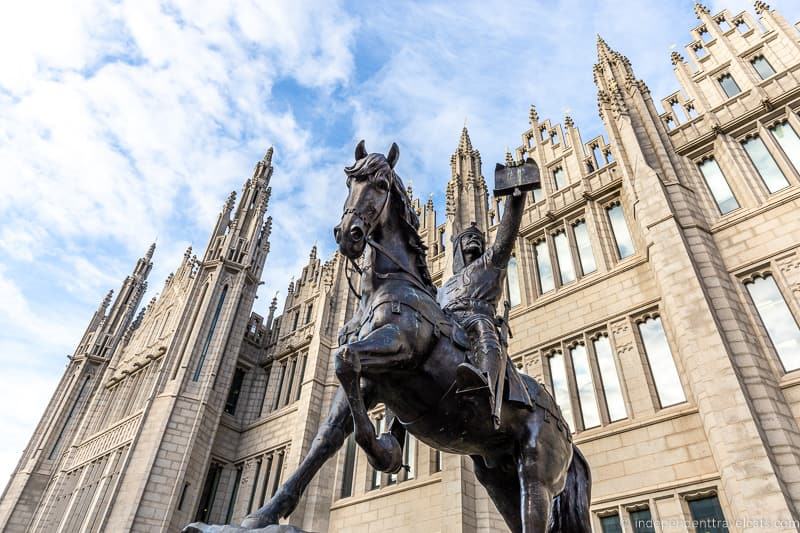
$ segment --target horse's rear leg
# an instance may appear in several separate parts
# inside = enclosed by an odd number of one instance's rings
[[[277,524],[279,519],[287,516],[294,511],[302,494],[315,475],[328,459],[334,455],[341,447],[345,439],[353,431],[353,422],[348,402],[343,388],[339,387],[336,393],[329,413],[326,419],[319,429],[306,456],[302,461],[297,469],[282,485],[269,502],[259,509],[246,517],[242,523],[242,527],[253,528],[261,528],[268,525]],[[371,396],[365,389],[364,396]]]
[[[474,470],[478,480],[486,489],[490,497],[512,532],[519,533],[522,529],[520,514],[520,497],[519,482],[514,463],[510,465],[505,461],[493,468],[488,468],[481,456],[473,455]]]

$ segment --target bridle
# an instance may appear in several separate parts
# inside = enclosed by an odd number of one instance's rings
[[[344,210],[342,217],[348,214],[350,214],[359,219],[365,226],[364,237],[365,243],[386,257],[406,274],[411,277],[410,281],[420,289],[427,291],[425,284],[418,275],[409,269],[398,260],[392,253],[379,243],[372,239],[372,232],[386,209],[390,198],[392,189],[395,185],[393,173],[389,174],[389,183],[383,203],[380,209],[371,220],[361,210],[356,207],[351,207]],[[350,272],[354,271],[363,277],[364,269],[360,268],[353,258],[348,257],[348,262],[352,269],[345,268],[345,276],[351,291],[359,301],[362,297],[355,289],[352,281]],[[390,277],[390,273],[384,274],[376,272],[377,275],[386,278]]]

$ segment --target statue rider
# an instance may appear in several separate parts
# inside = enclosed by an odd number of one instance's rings
[[[474,222],[469,227],[453,238],[453,275],[439,291],[438,300],[444,310],[451,313],[457,321],[468,333],[473,347],[471,360],[461,363],[456,370],[457,393],[488,398],[495,427],[499,427],[501,398],[496,397],[503,391],[502,381],[506,376],[507,355],[501,343],[496,321],[497,306],[505,286],[508,265],[521,222],[527,194],[522,192],[521,184],[504,192],[511,195],[506,199],[504,213],[498,227],[494,243],[487,249],[483,233]],[[535,184],[538,185],[538,170],[530,159],[533,171],[527,169],[529,174],[535,174]],[[498,175],[507,168],[498,165],[497,171]],[[532,188],[529,182],[524,188]],[[496,190],[495,195],[503,194]]]

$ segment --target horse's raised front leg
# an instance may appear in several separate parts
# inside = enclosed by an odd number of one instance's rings
[[[301,496],[310,482],[326,461],[340,449],[346,437],[352,432],[353,426],[348,402],[343,388],[339,387],[333,400],[330,411],[326,419],[320,427],[312,443],[308,453],[302,461],[298,468],[281,486],[267,504],[249,515],[243,521],[242,526],[249,528],[262,528],[268,525],[277,524],[280,518],[286,517],[294,511]],[[363,390],[362,393],[367,396],[369,403],[370,390]]]
[[[393,473],[398,472],[402,465],[402,447],[392,433],[386,433],[376,438],[373,425],[368,415],[360,389],[360,380],[363,368],[373,373],[387,371],[401,366],[410,361],[413,355],[397,326],[393,324],[387,324],[374,330],[363,339],[340,347],[336,354],[336,375],[346,392],[351,411],[353,415],[356,441],[365,452],[371,465],[378,470]]]

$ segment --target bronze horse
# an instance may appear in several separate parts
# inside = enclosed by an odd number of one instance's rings
[[[405,430],[430,446],[450,453],[471,455],[477,476],[512,531],[527,533],[590,533],[589,503],[591,478],[587,462],[571,441],[571,435],[552,396],[535,380],[525,375],[520,376],[535,405],[533,410],[507,402],[503,404],[499,429],[495,429],[488,403],[472,401],[455,393],[455,370],[468,354],[456,323],[436,304],[436,291],[426,266],[425,247],[418,234],[419,221],[399,176],[393,170],[400,152],[394,143],[387,156],[366,152],[363,141],[356,148],[355,163],[346,169],[348,192],[341,221],[333,231],[341,253],[352,262],[368,252],[361,283],[359,308],[344,328],[335,357],[336,374],[341,384],[329,413],[300,466],[265,506],[248,516],[241,526],[255,528],[273,524],[294,510],[303,491],[320,468],[340,448],[351,430],[373,467],[384,472],[397,472],[402,466],[402,443]],[[397,417],[389,432],[376,436],[367,410],[381,402]]]

